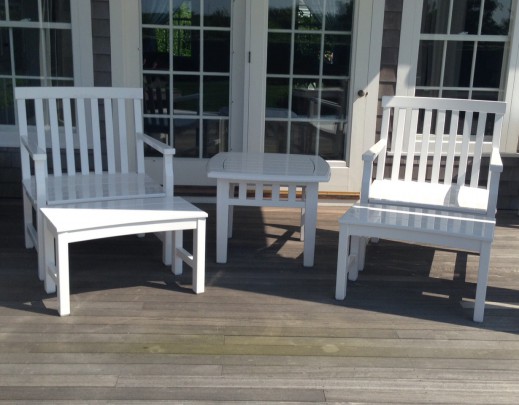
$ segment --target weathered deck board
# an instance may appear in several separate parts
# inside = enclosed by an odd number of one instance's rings
[[[345,207],[319,206],[315,268],[303,268],[297,210],[236,208],[234,237],[229,244],[229,263],[215,264],[215,229],[213,204],[199,205],[209,212],[207,243],[207,292],[197,296],[190,291],[190,269],[178,278],[161,263],[161,245],[151,234],[141,239],[133,236],[75,244],[71,248],[71,316],[60,318],[56,312],[56,295],[46,295],[36,275],[36,253],[23,247],[21,201],[1,201],[3,233],[0,237],[0,403],[37,401],[41,403],[74,402],[121,403],[177,402],[188,403],[240,402],[389,403],[518,404],[519,397],[519,216],[501,211],[492,256],[485,322],[477,325],[471,321],[476,278],[477,256],[385,241],[368,246],[366,268],[349,288],[347,299],[341,302],[333,300],[339,219]]]

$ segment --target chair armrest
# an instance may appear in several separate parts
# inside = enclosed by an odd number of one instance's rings
[[[497,172],[499,173],[503,171],[503,165],[499,150],[500,149],[494,148],[493,148],[491,153],[490,160],[490,168],[489,168],[491,172]]]
[[[174,155],[176,150],[172,147],[146,134],[142,133],[137,133],[137,136],[141,138],[143,141],[145,143],[151,147],[164,155]]]
[[[362,157],[363,161],[367,162],[373,162],[375,159],[377,157],[387,144],[387,139],[380,139],[379,141],[372,146],[365,152],[363,153]]]
[[[46,151],[40,147],[34,142],[29,140],[27,136],[21,136],[20,138],[21,142],[21,146],[23,146],[27,151],[29,155],[33,160],[38,161],[46,161],[47,157]]]

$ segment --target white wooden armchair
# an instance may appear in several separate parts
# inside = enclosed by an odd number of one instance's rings
[[[507,104],[502,102],[412,97],[384,97],[382,101],[383,111],[380,140],[363,154],[364,166],[360,201],[347,211],[339,221],[340,225],[336,289],[336,299],[345,299],[347,279],[355,280],[364,266],[366,241],[370,238],[381,238],[471,252],[479,254],[478,278],[473,319],[479,322],[483,320],[491,247],[493,241],[499,180],[503,167],[499,151],[502,122]],[[489,156],[489,163],[484,163],[485,155]]]
[[[47,206],[94,201],[166,196],[173,196],[173,148],[143,133],[142,112],[143,91],[139,88],[86,87],[17,87],[15,91],[19,126],[24,207],[25,240],[26,248],[42,246],[42,215],[38,209]],[[145,173],[144,154],[144,143],[164,154],[163,179],[158,183]],[[32,218],[36,218],[36,227]],[[44,274],[39,274],[41,280]]]

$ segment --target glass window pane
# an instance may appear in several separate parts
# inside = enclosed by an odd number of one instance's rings
[[[292,111],[296,113],[298,117],[318,117],[319,93],[319,80],[310,78],[308,79],[298,78],[293,80],[292,107]]]
[[[18,75],[25,75],[40,76],[40,55],[39,30],[37,29],[15,28],[12,29],[13,33],[15,62],[15,73]]]
[[[173,25],[188,26],[200,26],[200,0],[173,0],[173,6],[172,21]]]
[[[205,119],[203,122],[203,149],[202,153],[204,158],[209,158],[220,152],[227,151],[228,139],[229,119],[223,119],[212,120]]]
[[[321,49],[320,42],[321,36],[313,34],[295,34],[294,55],[294,74],[313,75],[319,74],[320,57]]]
[[[70,30],[58,30],[50,29],[50,52],[51,76],[69,77],[73,77],[73,59],[71,51],[72,49],[72,34]]]
[[[417,67],[416,86],[439,86],[440,84],[442,60],[443,58],[443,41],[420,41]]]
[[[291,128],[290,145],[290,153],[303,154],[316,155],[317,125],[317,121],[312,123],[306,122],[292,122]]]
[[[450,41],[447,46],[446,59],[450,63],[446,63],[444,69],[444,86],[457,87],[466,87],[470,86],[470,77],[474,47],[474,42],[468,42]]]
[[[288,124],[288,122],[274,121],[268,121],[268,119],[265,123],[265,130],[264,151],[268,153],[287,153]]]
[[[320,121],[319,138],[319,155],[327,160],[340,160],[344,159],[344,148],[346,128],[346,123],[343,121]]]
[[[231,4],[231,0],[213,0],[207,1],[204,2],[204,26],[221,27],[230,27]]]
[[[9,79],[0,79],[0,124],[5,125],[14,125],[15,121],[13,95],[12,81]]]
[[[2,44],[2,52],[0,52],[0,74],[11,74],[11,59],[9,29],[5,28],[0,28],[0,44]]]
[[[142,23],[144,24],[167,25],[169,20],[169,1],[165,0],[160,1],[142,1],[141,3]]]
[[[325,35],[324,42],[323,67],[323,75],[344,76],[349,76],[351,45],[351,35]]]
[[[223,72],[228,73],[230,70],[230,32],[212,31],[204,31],[204,72]]]
[[[170,48],[169,39],[169,30],[165,28],[154,28],[150,29],[143,29],[142,31],[143,67],[145,70],[169,70],[169,52]]]
[[[183,30],[175,29],[173,32],[173,69],[176,71],[200,71],[200,31],[196,30]]]
[[[62,22],[69,23],[71,22],[70,13],[70,0],[51,0],[53,1],[42,2],[43,5],[44,21],[49,22]]]
[[[481,6],[481,0],[457,0],[453,1],[452,20],[450,34],[478,34],[478,29]]]
[[[174,134],[173,145],[176,151],[175,157],[198,157],[199,153],[198,149],[199,139],[198,141],[199,127],[199,119],[182,119],[178,118],[173,120],[174,129],[173,130]]]
[[[0,0],[0,20],[6,20],[5,2],[5,0]]]
[[[511,15],[511,0],[494,0],[492,1],[485,1],[484,12],[482,26],[482,34],[495,35],[508,35]]]
[[[504,51],[504,43],[486,42],[480,42],[477,47],[477,51],[474,78],[474,87],[488,87],[499,88],[501,83],[501,76]]]
[[[415,92],[415,95],[418,97],[439,97],[439,91],[437,90],[419,89],[418,88]]]
[[[224,115],[228,114],[229,98],[229,78],[220,76],[204,76],[203,83],[203,113],[206,114]]]
[[[435,33],[440,34],[447,33],[447,28],[449,13],[449,6],[450,0],[424,0],[422,14],[421,33]]]
[[[38,2],[34,0],[33,1],[17,0],[9,0],[9,14],[10,20],[17,21],[23,20],[30,21],[39,21]]]
[[[200,95],[199,84],[199,76],[174,75],[173,78],[173,102],[174,114],[199,114],[199,99]]]
[[[327,80],[323,81],[321,93],[321,118],[326,119],[345,119],[347,109],[348,87],[348,80]]]
[[[325,29],[329,30],[352,31],[353,9],[353,0],[328,0],[326,4],[326,16]]]
[[[446,90],[444,91],[443,92],[442,97],[449,98],[468,99],[469,97],[469,92],[467,91]]]
[[[143,81],[144,99],[143,106],[144,104],[144,114],[163,114],[167,115],[170,111],[169,102],[170,90],[168,76],[166,75],[144,75]]]
[[[481,100],[498,101],[499,99],[499,92],[495,91],[475,91],[471,94],[473,99]]]
[[[269,33],[268,35],[267,74],[290,74],[290,46],[291,34]]]
[[[291,29],[292,25],[292,20],[293,0],[269,0],[269,19],[268,28],[273,29]]]
[[[280,117],[288,118],[288,108],[289,79],[272,78],[267,78],[266,99],[266,117]]]
[[[323,0],[314,0],[312,1],[301,1],[297,2],[296,17],[296,25],[295,29],[304,30],[319,30],[322,28],[323,20]]]

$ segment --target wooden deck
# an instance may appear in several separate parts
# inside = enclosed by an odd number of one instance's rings
[[[485,322],[479,325],[471,321],[478,257],[384,241],[368,247],[366,268],[355,283],[350,284],[346,301],[336,302],[334,296],[339,217],[346,208],[319,206],[315,268],[302,268],[302,243],[298,241],[297,210],[236,208],[234,237],[229,244],[229,263],[224,265],[215,264],[215,205],[197,204],[209,213],[206,293],[197,296],[190,291],[190,272],[177,278],[160,262],[160,242],[151,235],[141,238],[134,236],[74,244],[71,248],[71,317],[56,316],[56,295],[46,295],[37,277],[35,250],[24,249],[21,200],[0,200],[2,230],[0,257],[0,403],[145,403],[153,401],[191,403],[238,402],[388,403],[519,404],[519,218],[515,212],[501,212],[492,255]]]

